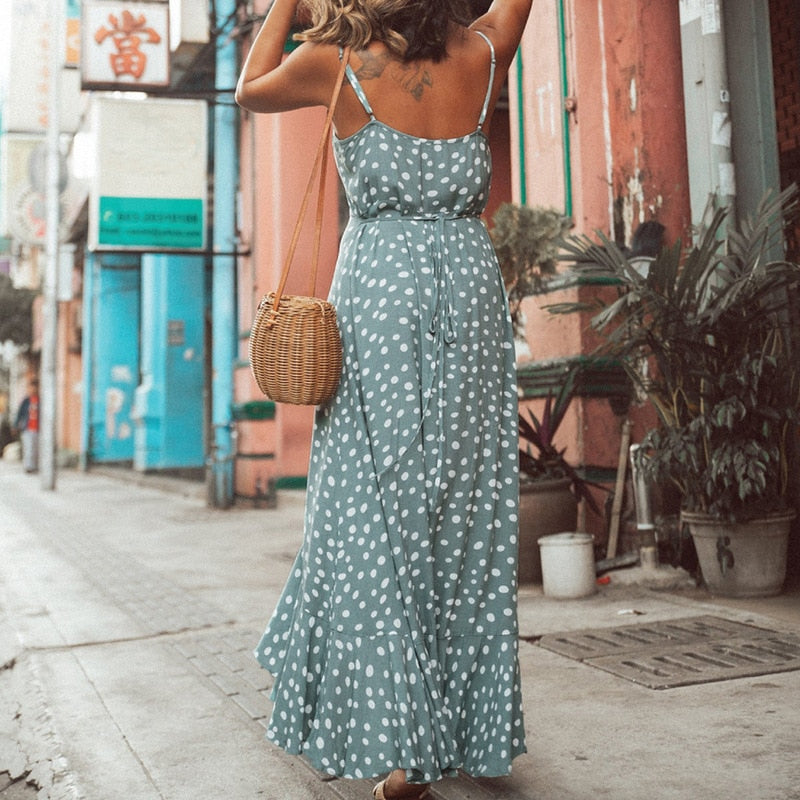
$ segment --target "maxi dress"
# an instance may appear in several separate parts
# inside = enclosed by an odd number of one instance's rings
[[[474,776],[508,775],[513,758],[525,751],[518,655],[516,604],[518,484],[517,396],[513,340],[506,298],[495,253],[482,220],[492,168],[483,127],[494,73],[494,49],[489,88],[476,130],[462,137],[431,140],[408,135],[377,121],[353,70],[346,74],[371,119],[356,134],[334,141],[335,157],[351,210],[331,288],[343,342],[345,364],[336,396],[317,411],[310,459],[303,545],[255,656],[275,677],[267,738],[290,753],[304,754],[317,769],[335,776],[366,779],[402,767],[411,782],[431,782],[463,770]]]

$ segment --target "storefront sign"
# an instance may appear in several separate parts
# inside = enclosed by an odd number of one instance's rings
[[[202,249],[205,222],[202,199],[144,197],[138,198],[100,196],[99,201],[99,218],[98,245],[104,248],[110,248],[114,246],[171,249]]]
[[[170,24],[170,47],[173,52],[186,45],[202,45],[209,42],[209,23],[208,4],[207,0],[169,0]]]
[[[91,160],[97,170],[90,178],[91,185],[89,205],[89,247],[93,250],[132,250],[149,251],[204,249],[206,238],[207,174],[207,106],[201,101],[98,95],[92,98],[90,137],[95,151]]]

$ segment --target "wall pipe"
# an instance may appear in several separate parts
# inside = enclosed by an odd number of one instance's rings
[[[517,107],[518,138],[520,181],[519,179],[520,191],[520,204],[524,206],[527,202],[526,168],[525,155],[525,139],[524,100],[523,77],[523,59],[521,47],[518,47],[516,58]]]
[[[209,459],[209,503],[215,507],[228,508],[234,503],[234,443],[232,414],[233,394],[233,371],[238,343],[236,306],[236,259],[232,256],[217,253],[229,253],[236,248],[236,196],[238,181],[237,109],[231,104],[217,102],[213,108],[213,166],[214,184],[212,244],[215,254],[212,258],[211,435]],[[216,51],[216,66],[215,85],[218,90],[231,90],[237,79],[237,54],[235,40],[227,35],[227,29],[235,22],[236,0],[216,0],[212,3]]]
[[[79,466],[82,471],[88,471],[92,444],[91,437],[91,411],[94,400],[93,386],[95,361],[94,356],[94,345],[96,310],[95,292],[96,288],[96,272],[99,268],[99,258],[97,254],[88,251],[83,272],[82,337],[81,342],[82,394]]]
[[[570,111],[568,107],[569,91],[567,60],[565,8],[565,0],[559,0],[558,5],[559,46],[560,50],[560,70],[562,94],[562,139],[565,203],[565,216],[573,217],[573,203],[571,158]]]

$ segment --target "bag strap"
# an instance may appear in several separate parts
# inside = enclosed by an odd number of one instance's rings
[[[311,272],[308,295],[314,296],[316,281],[322,224],[329,143],[333,116],[343,81],[350,54],[349,46],[344,51],[320,140],[309,179],[287,253],[278,287],[275,293],[273,308],[277,312],[298,242],[302,225],[315,179],[319,172],[319,188],[317,204]]]

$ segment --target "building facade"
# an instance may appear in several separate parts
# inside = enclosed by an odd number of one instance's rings
[[[277,281],[322,121],[320,108],[272,116],[253,116],[234,107],[231,94],[241,59],[268,3],[216,0],[212,26],[205,0],[174,0],[166,5],[170,22],[166,84],[136,84],[136,59],[119,49],[122,87],[107,77],[81,77],[77,64],[65,68],[75,100],[63,119],[61,147],[76,172],[79,152],[89,141],[88,174],[72,175],[62,206],[69,263],[59,307],[58,366],[58,444],[86,465],[118,461],[141,471],[185,471],[208,477],[210,502],[222,507],[238,500],[267,503],[274,488],[304,486],[313,409],[274,405],[258,394],[247,363],[247,334],[256,306]],[[502,201],[557,208],[574,220],[574,233],[600,232],[629,247],[639,226],[652,220],[663,226],[664,243],[687,242],[710,197],[747,214],[763,194],[798,181],[800,126],[797,1],[786,0],[537,0],[493,126],[494,184],[486,221]],[[636,442],[653,422],[652,413],[632,396],[618,369],[590,358],[597,344],[584,316],[554,317],[547,305],[613,295],[614,288],[579,279],[565,267],[547,290],[524,301],[525,335],[518,351],[521,399],[536,406],[570,366],[580,370],[579,392],[563,431],[568,457],[588,476],[613,485],[624,421],[631,421]],[[2,234],[10,237],[12,270],[19,281],[40,286],[44,242],[23,226],[14,211],[35,188],[18,177],[32,161],[24,142],[46,133],[36,92],[18,123],[7,92],[3,117]],[[103,222],[105,215],[138,214],[137,199],[162,204],[161,240],[127,242]],[[319,293],[328,288],[344,211],[337,180],[328,181]],[[96,41],[100,22],[109,18],[115,0],[94,0],[83,5],[82,39]],[[134,161],[119,138],[144,118],[158,133]],[[303,289],[310,242],[301,242],[288,291]],[[14,2],[18,36],[29,36],[44,22],[21,18],[35,3]],[[193,232],[167,222],[186,218],[198,208],[204,230]],[[189,164],[203,164],[205,190],[193,188]],[[602,535],[604,521],[590,516],[581,524]],[[790,256],[798,257],[797,231],[786,240]],[[191,129],[177,109],[205,120]],[[104,129],[122,131],[98,146]],[[116,35],[105,21],[108,48]]]

